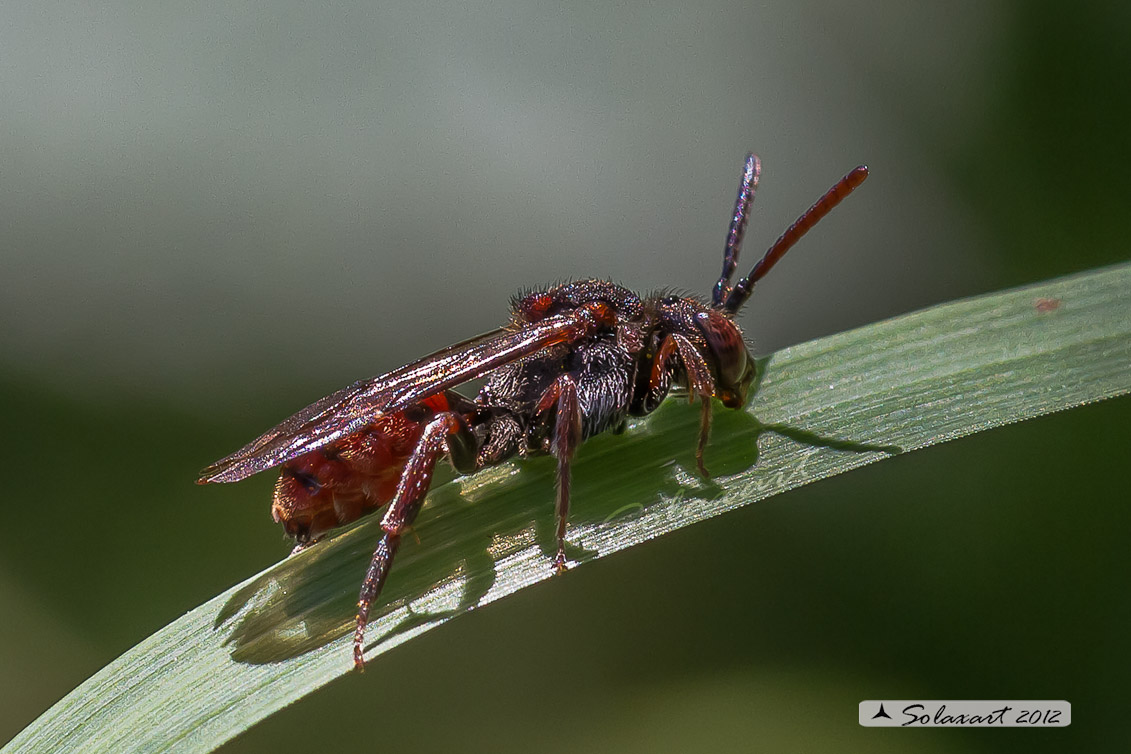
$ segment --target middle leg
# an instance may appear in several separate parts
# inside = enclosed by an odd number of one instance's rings
[[[571,478],[571,460],[582,438],[582,419],[575,378],[569,374],[561,374],[547,389],[540,400],[537,409],[540,414],[547,411],[556,404],[556,414],[551,449],[558,461],[556,507],[557,531],[557,552],[553,562],[554,568],[559,572],[566,570],[566,558],[564,544],[569,509]]]

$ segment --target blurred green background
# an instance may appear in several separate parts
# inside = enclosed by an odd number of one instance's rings
[[[182,613],[285,555],[289,547],[267,514],[271,478],[207,490],[191,484],[198,469],[320,395],[502,322],[513,291],[572,276],[605,276],[643,291],[664,286],[706,293],[715,277],[743,153],[757,150],[765,168],[747,244],[747,262],[834,180],[861,161],[873,177],[762,284],[741,320],[761,352],[944,301],[1127,259],[1131,9],[1114,4],[954,3],[935,9],[887,3],[645,4],[575,3],[186,3],[173,7],[117,0],[87,7],[50,0],[0,8],[0,442],[6,534],[0,557],[0,741],[5,741],[99,667]],[[1131,400],[1124,398],[897,458],[766,502],[599,562],[441,627],[255,727],[224,751],[275,751],[317,746],[405,751],[1077,750],[1111,750],[1131,741],[1125,684],[1131,662],[1125,535],[1131,526],[1125,483]],[[1075,706],[1071,729],[1038,731],[862,730],[855,719],[862,698],[1068,699]]]

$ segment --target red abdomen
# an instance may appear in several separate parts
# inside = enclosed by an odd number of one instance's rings
[[[394,495],[400,476],[422,433],[428,417],[434,412],[449,410],[446,396],[439,394],[423,401],[424,411],[409,411],[415,415],[410,420],[403,412],[379,418],[366,429],[319,449],[298,457],[284,464],[275,486],[272,508],[273,520],[282,524],[287,533],[301,543],[316,539],[330,529],[353,521],[365,514],[388,503]]]

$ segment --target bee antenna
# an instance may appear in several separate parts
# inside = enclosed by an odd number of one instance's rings
[[[755,194],[761,170],[760,159],[751,152],[746,158],[732,217],[726,240],[722,273],[712,292],[713,306],[717,308],[723,305],[730,293],[730,282],[736,268],[745,230],[749,217],[749,210]]]
[[[767,274],[772,267],[815,225],[865,180],[869,173],[867,166],[861,165],[852,170],[829,189],[784,232],[755,265],[748,276],[739,280],[730,291],[721,308],[728,313],[735,314],[748,299],[755,283]],[[719,302],[717,298],[714,305],[719,308]],[[738,261],[736,252],[734,262]],[[730,238],[728,235],[728,251]]]

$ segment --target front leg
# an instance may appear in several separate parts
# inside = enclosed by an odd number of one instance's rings
[[[582,418],[577,393],[577,384],[573,376],[563,373],[553,382],[540,399],[537,410],[540,415],[556,405],[555,425],[551,449],[558,461],[556,507],[557,529],[557,552],[552,566],[559,572],[566,570],[566,560],[564,544],[570,500],[571,460],[582,438]]]
[[[307,549],[317,543],[321,541],[321,537],[314,538],[301,542],[296,543],[288,557],[293,556]]]
[[[697,468],[705,479],[710,477],[704,463],[704,454],[709,435],[712,417],[711,399],[715,391],[715,383],[707,363],[701,353],[687,337],[675,332],[665,338],[654,359],[648,386],[649,404],[657,407],[669,391],[674,360],[678,357],[687,375],[689,401],[699,397],[701,401],[701,423],[696,452]]]

